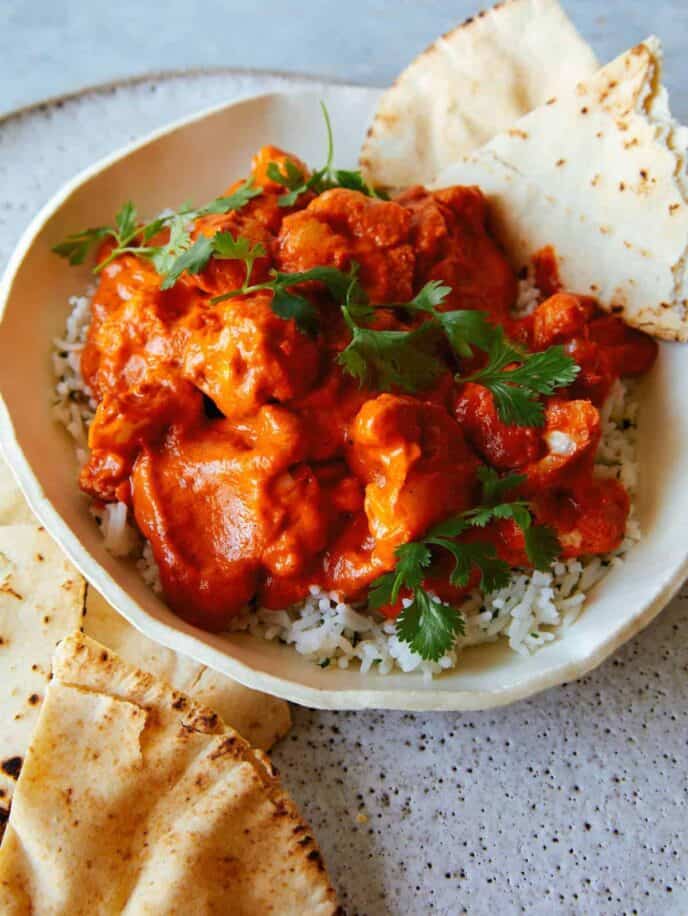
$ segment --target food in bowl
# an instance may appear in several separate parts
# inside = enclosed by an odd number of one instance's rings
[[[268,146],[257,155],[251,176],[203,209],[178,211],[141,226],[130,204],[120,211],[116,227],[74,236],[57,250],[79,262],[90,243],[102,242],[91,322],[78,365],[96,406],[81,483],[103,514],[106,537],[119,533],[129,512],[145,538],[167,602],[197,625],[219,630],[240,625],[288,640],[324,664],[360,659],[363,667],[440,670],[456,663],[455,648],[508,631],[513,648],[527,651],[554,637],[551,629],[580,610],[585,590],[635,535],[625,481],[632,483],[633,406],[624,412],[620,377],[644,374],[657,357],[654,340],[600,309],[594,296],[561,290],[556,251],[546,245],[533,257],[534,286],[518,279],[489,225],[490,207],[478,187],[412,188],[387,198],[356,173],[335,171],[330,163],[311,174],[297,158]]]

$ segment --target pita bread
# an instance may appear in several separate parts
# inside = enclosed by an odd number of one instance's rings
[[[50,677],[51,659],[58,641],[80,625],[85,583],[44,530],[35,524],[0,526],[0,723],[0,835],[6,817],[19,773]]]
[[[54,657],[54,672],[24,766],[0,853],[0,910],[5,914],[71,914],[233,914],[237,916],[272,913],[323,916],[340,912],[315,841],[262,752],[253,749],[215,714],[159,680],[128,665],[103,647],[79,633],[63,641]]]
[[[95,589],[88,587],[83,628],[85,633],[111,649],[125,661],[162,679],[179,691],[187,694],[197,701],[214,709],[226,723],[232,726],[251,744],[263,750],[268,750],[289,731],[291,720],[289,706],[284,700],[250,689],[213,670],[156,643],[139,632],[111,607]]]
[[[472,18],[432,43],[398,78],[392,87],[383,94],[361,152],[361,168],[367,180],[376,185],[398,188],[429,183],[449,164],[480,146],[536,106],[596,71],[598,65],[591,48],[584,42],[556,0],[508,0]]]
[[[50,615],[50,624],[37,626],[22,640],[0,643],[0,712],[3,721],[11,719],[15,724],[0,734],[0,835],[16,780],[1,770],[1,763],[9,759],[23,758],[39,709],[39,701],[26,708],[28,696],[42,697],[53,651],[60,640],[78,627],[83,604],[83,630],[121,656],[124,660],[166,680],[170,685],[214,709],[254,746],[268,751],[292,727],[289,706],[285,701],[245,687],[221,674],[157,644],[136,630],[93,589],[88,586],[42,529],[38,532],[37,522],[17,485],[7,464],[0,458],[0,553],[4,542],[13,547],[17,570],[37,587],[41,606],[51,602],[58,609]],[[2,605],[4,594],[0,592],[0,639],[6,619],[18,620],[13,598],[7,600],[7,614]],[[65,577],[76,584],[72,600],[62,604]],[[28,522],[32,535],[25,526],[16,529],[16,536],[6,526],[24,521]],[[40,553],[45,557],[37,566],[32,558]],[[41,541],[35,550],[31,550],[33,540]],[[8,768],[17,770],[16,762]]]
[[[36,520],[15,481],[13,474],[0,453],[0,525],[20,524],[25,523],[34,524]]]
[[[526,263],[534,251],[546,244],[554,245],[559,259],[560,276],[565,287],[596,296],[603,307],[622,316],[628,324],[664,339],[688,341],[688,184],[685,172],[688,131],[671,118],[666,89],[661,85],[662,55],[659,40],[651,37],[598,72],[594,77],[529,114],[474,154],[446,169],[435,185],[477,184],[488,194],[497,232],[517,267]]]

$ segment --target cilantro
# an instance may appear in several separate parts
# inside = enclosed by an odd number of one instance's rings
[[[483,504],[447,519],[433,527],[422,540],[401,545],[396,551],[397,564],[394,570],[383,575],[372,584],[369,593],[369,607],[374,610],[388,604],[395,604],[403,590],[411,593],[412,601],[398,616],[396,626],[397,635],[423,658],[436,661],[451,648],[458,634],[463,633],[464,622],[458,609],[441,602],[424,589],[423,582],[432,560],[432,550],[438,548],[451,553],[454,562],[449,582],[456,587],[468,587],[473,568],[480,573],[479,587],[485,594],[508,586],[511,574],[510,566],[498,556],[495,545],[485,541],[458,542],[454,539],[471,528],[482,528],[495,519],[512,519],[523,531],[527,556],[536,569],[547,570],[561,549],[554,530],[546,526],[534,524],[529,504],[524,500],[499,502],[506,494],[520,485],[524,479],[521,475],[510,475],[500,478],[492,468],[481,468],[478,474],[482,487]]]
[[[235,257],[243,260],[246,266],[245,280],[241,287],[213,298],[210,303],[214,304],[239,296],[262,291],[270,291],[274,294],[270,305],[275,313],[285,319],[294,319],[300,331],[312,336],[317,333],[319,326],[317,307],[303,295],[293,292],[293,287],[306,282],[320,282],[324,284],[335,301],[354,304],[363,294],[357,279],[358,266],[354,264],[348,274],[334,267],[320,266],[304,271],[291,273],[272,270],[268,281],[255,284],[250,283],[255,258],[266,253],[261,245],[251,246],[247,240],[240,237],[235,240],[228,232],[215,235],[215,253],[217,257]]]
[[[552,393],[555,388],[568,384],[575,378],[578,368],[559,346],[540,353],[526,354],[508,342],[501,327],[497,328],[490,324],[483,313],[475,310],[458,310],[443,312],[438,310],[452,290],[438,281],[429,281],[409,302],[388,304],[384,307],[428,314],[428,318],[420,327],[407,331],[378,331],[360,326],[360,322],[370,319],[372,312],[366,298],[349,300],[342,311],[352,333],[352,340],[338,358],[343,367],[361,382],[386,390],[395,386],[405,391],[415,392],[433,383],[443,368],[437,359],[438,339],[437,331],[441,331],[459,358],[472,357],[474,347],[488,353],[488,365],[463,381],[477,381],[492,391],[497,409],[504,422],[522,425],[542,425],[545,413],[537,395]],[[522,364],[514,369],[505,369],[513,361]]]
[[[555,532],[549,526],[541,525],[533,525],[524,531],[526,552],[535,569],[542,571],[547,571],[560,551],[561,547]]]
[[[267,175],[274,182],[288,189],[288,193],[281,195],[278,202],[281,207],[293,206],[300,195],[314,185],[314,176],[307,180],[304,174],[292,160],[286,159],[281,167],[277,162],[270,162],[267,167]]]
[[[272,311],[280,317],[286,320],[293,319],[300,331],[310,336],[317,335],[319,328],[318,311],[311,301],[300,295],[291,292],[284,286],[275,283],[271,305]]]
[[[409,393],[429,386],[443,370],[437,356],[438,337],[435,326],[428,322],[411,331],[392,330],[382,331],[362,327],[354,317],[350,308],[342,305],[342,313],[352,333],[351,341],[338,357],[339,362],[349,374],[358,379],[362,385],[367,384],[385,392],[396,386]]]
[[[451,287],[444,285],[439,281],[429,281],[410,302],[397,306],[409,309],[429,312],[434,315],[436,307],[442,304],[446,298],[452,291]]]
[[[387,604],[396,604],[401,588],[408,588],[414,590],[421,586],[424,576],[424,571],[431,563],[431,551],[426,545],[420,542],[411,542],[402,545],[396,549],[397,565],[394,571],[383,575],[372,586],[369,595],[369,607],[376,609]]]
[[[245,278],[241,289],[230,294],[225,297],[216,297],[212,302],[220,301],[224,298],[229,298],[233,295],[241,295],[249,286],[255,261],[260,257],[266,256],[266,250],[261,243],[252,244],[249,239],[240,236],[234,237],[229,231],[216,233],[212,240],[214,256],[219,259],[234,259],[243,260],[245,267]]]
[[[493,506],[500,498],[518,487],[526,481],[526,476],[519,474],[508,474],[501,478],[497,471],[486,465],[481,465],[477,472],[478,478],[482,485],[482,502]]]
[[[465,621],[457,609],[440,601],[422,589],[414,591],[413,602],[403,609],[396,621],[396,632],[400,640],[408,644],[412,650],[426,660],[438,661],[453,644],[457,636],[465,633]]]
[[[62,242],[53,247],[52,251],[62,257],[67,259],[72,266],[82,264],[91,249],[105,238],[112,235],[112,230],[105,227],[98,227],[89,229],[69,236]]]
[[[275,162],[268,163],[267,174],[271,180],[287,189],[287,193],[280,196],[278,202],[281,207],[290,207],[294,205],[301,194],[311,190],[318,194],[335,187],[341,187],[358,191],[368,196],[383,199],[388,199],[386,194],[375,189],[366,182],[360,171],[333,169],[334,148],[333,135],[330,118],[325,104],[321,101],[320,105],[325,123],[327,138],[327,153],[325,165],[307,177],[292,160],[285,159],[282,165]]]
[[[202,234],[196,240],[191,247],[185,250],[173,260],[169,267],[160,271],[163,278],[160,289],[167,289],[173,287],[183,272],[196,273],[201,271],[213,252],[213,240]]]
[[[530,354],[515,346],[506,339],[502,327],[493,329],[485,349],[488,355],[487,365],[461,381],[477,382],[491,391],[499,417],[504,423],[523,426],[542,426],[544,422],[544,407],[539,399],[539,395],[551,395],[556,388],[569,386],[580,372],[579,367],[560,345],[553,346],[544,351]],[[505,368],[513,363],[519,363],[515,368]]]
[[[510,568],[507,563],[499,558],[494,545],[486,542],[477,542],[460,544],[439,538],[431,538],[428,542],[444,548],[450,552],[454,558],[455,564],[450,577],[450,582],[453,586],[461,588],[469,584],[472,568],[476,567],[480,573],[480,587],[486,594],[504,587],[508,584],[510,577]]]
[[[235,191],[227,196],[217,198],[198,211],[196,215],[201,216],[215,214],[222,214],[243,208],[250,200],[262,194],[262,189],[253,185],[252,179],[248,179]]]
[[[131,238],[136,232],[138,219],[136,209],[132,201],[127,201],[116,215],[116,219],[117,237],[123,238]]]
[[[71,235],[52,249],[54,253],[69,260],[72,265],[82,264],[92,248],[104,239],[110,237],[115,241],[115,246],[108,256],[94,268],[94,273],[99,273],[111,262],[124,253],[132,253],[151,261],[161,277],[161,288],[169,289],[184,271],[197,272],[202,269],[212,253],[207,241],[199,238],[193,243],[189,230],[190,225],[199,217],[210,214],[220,214],[239,209],[262,192],[249,178],[233,194],[215,199],[205,206],[195,210],[185,204],[177,211],[140,225],[136,208],[131,201],[126,202],[115,215],[115,227],[99,227]],[[163,229],[169,229],[169,239],[164,245],[152,246],[148,244]]]

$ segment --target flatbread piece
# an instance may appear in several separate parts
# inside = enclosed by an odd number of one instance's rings
[[[685,170],[688,133],[670,114],[666,89],[662,86],[662,49],[654,36],[614,60],[591,78],[530,113],[472,155],[456,162],[441,174],[434,185],[477,184],[488,196],[496,230],[517,267],[526,263],[534,251],[550,243],[558,254],[561,280],[566,288],[596,296],[601,306],[620,315],[630,325],[667,340],[688,341],[688,183]]]
[[[429,183],[449,164],[483,144],[527,112],[576,82],[594,73],[598,66],[593,52],[574,27],[556,0],[509,0],[479,14],[438,39],[408,66],[381,98],[361,154],[361,167],[367,180],[377,185],[397,188]]]
[[[237,730],[251,745],[267,751],[290,730],[291,724],[290,706],[283,700],[244,686],[222,674],[156,643],[137,630],[112,608],[96,590],[89,586],[82,629],[89,636],[110,648],[126,662],[142,669],[166,681],[173,687],[215,710],[225,722]]]
[[[84,581],[44,530],[35,523],[0,526],[0,835],[5,821],[16,783],[50,678],[51,659],[56,646],[65,635],[79,627],[82,613]]]
[[[325,916],[340,912],[316,843],[263,753],[253,749],[214,713],[155,678],[128,665],[98,643],[77,632],[61,644],[54,658],[54,672],[16,791],[10,818],[0,852],[0,911],[11,916],[130,914],[283,914]]]

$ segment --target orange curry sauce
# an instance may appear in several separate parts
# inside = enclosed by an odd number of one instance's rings
[[[565,557],[611,551],[621,542],[629,509],[628,495],[618,481],[594,478],[593,463],[600,436],[599,408],[616,377],[645,373],[657,356],[654,341],[598,309],[593,299],[559,290],[553,252],[542,252],[537,262],[537,278],[548,298],[527,318],[512,318],[518,281],[487,228],[486,202],[477,187],[452,187],[434,193],[415,187],[389,203],[345,189],[303,193],[293,208],[278,205],[284,189],[267,178],[267,163],[288,158],[280,151],[266,146],[253,161],[253,178],[264,192],[238,211],[198,218],[193,234],[214,235],[220,228],[262,244],[268,254],[255,263],[253,283],[266,279],[270,268],[298,272],[321,264],[347,269],[353,260],[360,265],[360,280],[374,305],[408,301],[428,280],[440,280],[453,288],[444,308],[481,309],[513,338],[535,352],[560,343],[582,368],[573,386],[547,399],[543,428],[507,426],[499,419],[490,392],[476,383],[455,383],[456,362],[447,353],[447,371],[433,389],[413,396],[362,389],[335,361],[351,338],[337,304],[315,282],[301,288],[319,308],[321,333],[311,338],[272,312],[268,290],[211,305],[211,298],[241,286],[245,272],[242,261],[211,259],[200,275],[183,275],[172,289],[163,291],[151,263],[130,253],[120,256],[102,271],[81,368],[99,406],[90,431],[90,457],[80,476],[81,488],[101,503],[120,500],[131,506],[139,528],[151,543],[168,603],[188,621],[216,631],[252,599],[267,608],[282,608],[305,597],[314,583],[350,599],[363,598],[370,583],[395,566],[395,547],[423,536],[430,526],[479,500],[476,472],[481,463],[527,475],[520,495],[531,500],[535,518],[556,528]],[[509,565],[528,566],[522,532],[509,519],[462,536],[490,540]],[[430,569],[427,582],[445,600],[457,600],[463,593],[448,584],[448,565]],[[398,312],[376,309],[376,328],[409,328]]]

